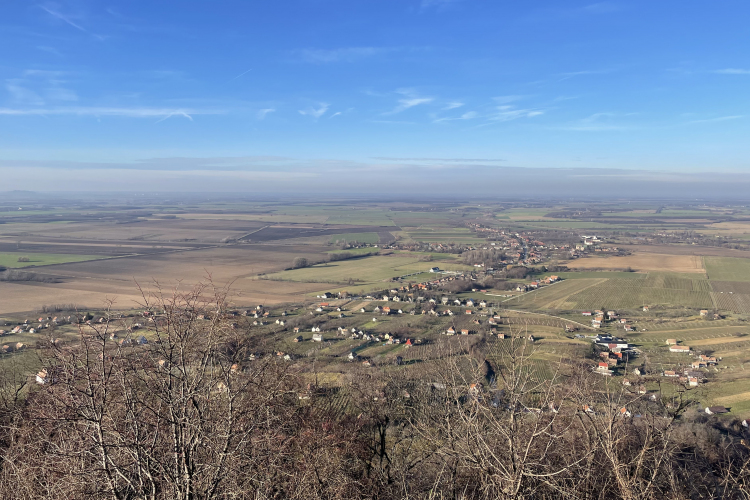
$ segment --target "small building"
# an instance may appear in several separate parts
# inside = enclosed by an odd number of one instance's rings
[[[469,335],[470,331],[467,329],[462,329],[461,332],[462,335]]]
[[[674,339],[667,339],[666,342],[667,345],[676,345],[678,344],[678,340]]]
[[[712,406],[710,407],[706,407],[704,410],[705,413],[710,415],[715,414],[722,414],[727,413],[730,411],[728,409],[723,406]]]
[[[585,311],[581,313],[583,316],[592,316],[592,313],[589,311]]]
[[[322,334],[316,333],[317,334],[313,334],[312,339],[313,341],[318,342],[322,342],[323,340]]]
[[[670,352],[675,353],[690,353],[690,347],[686,346],[674,345],[669,348]]]

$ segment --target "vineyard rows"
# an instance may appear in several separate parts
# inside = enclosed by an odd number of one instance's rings
[[[714,301],[716,309],[726,310],[742,314],[750,314],[750,295],[746,294],[732,293],[722,293],[712,292],[711,295]]]
[[[569,297],[565,303],[568,309],[592,309],[600,307],[615,309],[629,309],[638,308],[644,305],[653,305],[660,304],[699,308],[713,308],[713,302],[709,293],[704,291],[690,291],[677,289],[655,288],[649,288],[641,286],[622,286],[623,282],[633,281],[637,282],[641,280],[624,280],[612,279],[604,283],[593,286]]]
[[[723,292],[725,294],[750,294],[750,282],[743,282],[721,281],[711,281],[712,291],[719,293]]]

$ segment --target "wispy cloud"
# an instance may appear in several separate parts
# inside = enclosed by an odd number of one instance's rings
[[[317,63],[352,62],[378,55],[396,51],[401,49],[388,47],[344,47],[346,48],[326,49],[315,49],[309,48],[296,51],[296,54],[304,61],[310,63]]]
[[[458,108],[464,106],[464,103],[460,102],[451,102],[446,105],[446,106],[441,109],[444,110],[450,110]]]
[[[48,99],[55,101],[65,101],[69,102],[78,101],[78,96],[76,92],[72,90],[60,87],[53,87],[46,89],[45,94]]]
[[[424,162],[428,161],[451,162],[459,162],[463,163],[472,162],[503,162],[508,160],[500,159],[494,159],[472,158],[410,158],[388,157],[373,157],[372,159],[378,160],[389,161],[415,161]]]
[[[716,70],[713,72],[719,74],[736,75],[750,75],[750,69],[728,68],[723,69]]]
[[[606,131],[613,131],[624,130],[628,128],[613,122],[617,115],[615,113],[603,112],[599,112],[574,122],[560,126],[553,127],[558,130],[575,131],[580,131],[584,132],[589,131],[593,132]]]
[[[398,100],[398,104],[394,109],[382,114],[387,115],[391,115],[400,113],[408,109],[424,104],[430,103],[434,101],[434,97],[424,97],[420,96],[412,89],[400,89],[396,92],[404,96],[404,98]]]
[[[744,115],[729,115],[727,116],[717,117],[713,118],[692,120],[686,123],[690,124],[709,123],[720,122],[739,119],[744,118]]]
[[[433,121],[436,123],[440,123],[443,122],[461,120],[469,120],[477,118],[480,115],[475,111],[469,111],[455,117],[445,117],[437,118]]]
[[[447,7],[448,5],[460,2],[461,0],[421,0],[421,9],[425,9],[433,7],[439,9]]]
[[[57,49],[53,47],[47,46],[36,46],[37,49],[48,53],[53,54],[59,57],[63,57],[63,54]]]
[[[601,70],[584,70],[568,72],[561,73],[557,76],[560,76],[559,81],[563,81],[580,76],[594,75],[598,75],[607,74],[614,71],[610,69],[603,69]]]
[[[298,111],[301,115],[310,116],[317,119],[323,116],[328,110],[330,105],[327,103],[319,103],[318,107],[309,107],[303,110]]]
[[[613,2],[607,1],[602,1],[585,6],[584,9],[585,11],[595,13],[610,13],[619,11],[622,9],[621,5]]]
[[[40,5],[39,7],[45,11],[52,16],[62,21],[72,27],[80,31],[90,35],[100,40],[104,40],[105,37],[91,32],[79,24],[72,20],[70,16],[65,15],[58,11],[52,8],[46,6]]]
[[[0,115],[11,116],[42,116],[63,115],[86,116],[102,117],[103,116],[112,116],[136,118],[160,118],[165,119],[174,116],[181,116],[192,120],[192,116],[197,115],[207,115],[224,114],[223,110],[178,109],[154,108],[141,107],[135,108],[101,107],[59,107],[57,108],[29,108],[25,109],[13,108],[0,108]]]
[[[256,115],[258,120],[264,120],[267,115],[276,111],[274,108],[266,108],[258,111]]]
[[[12,79],[6,81],[6,90],[10,95],[13,102],[22,105],[39,106],[44,105],[45,102],[43,98],[36,92],[23,86],[23,80]]]
[[[496,107],[494,111],[488,117],[489,120],[493,122],[503,122],[510,121],[522,118],[531,118],[545,114],[543,110],[535,109],[527,109],[517,108],[511,105],[502,105]]]
[[[251,71],[252,71],[252,68],[251,68],[239,74],[227,81],[227,83],[228,83],[240,78],[245,75]]]

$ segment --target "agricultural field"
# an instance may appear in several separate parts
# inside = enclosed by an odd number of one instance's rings
[[[373,256],[356,259],[319,264],[306,268],[285,271],[264,276],[264,280],[287,281],[306,283],[325,283],[347,285],[366,285],[385,281],[397,276],[420,273],[426,271],[434,264],[423,262],[418,258],[409,257],[404,253],[387,256]],[[445,262],[440,264],[442,269],[450,271],[460,271],[471,270],[470,266]]]
[[[708,278],[714,281],[737,281],[750,282],[750,259],[746,259],[725,257],[704,257],[705,265]]]
[[[377,244],[380,239],[378,233],[370,232],[366,232],[362,233],[350,233],[336,234],[329,239],[330,243],[343,242],[357,242],[362,243]]]
[[[705,271],[702,258],[698,256],[688,255],[659,254],[649,253],[634,253],[633,255],[623,256],[592,257],[570,261],[565,264],[568,268],[579,270],[593,269],[614,270],[632,269],[637,272],[667,272],[703,274]]]
[[[94,255],[56,254],[15,252],[13,253],[0,253],[0,267],[13,268],[23,268],[37,266],[43,266],[73,262],[79,262],[102,258],[102,256]]]
[[[587,310],[602,308],[617,309],[639,309],[646,305],[659,305],[702,309],[714,307],[708,280],[698,278],[692,279],[667,273],[634,274],[625,278],[585,278],[566,280],[559,284],[548,286],[528,293],[518,298],[508,299],[507,304],[530,309]]]

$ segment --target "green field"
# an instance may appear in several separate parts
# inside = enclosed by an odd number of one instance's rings
[[[366,232],[364,233],[349,233],[332,235],[330,241],[331,243],[335,243],[336,241],[343,242],[357,242],[362,243],[377,244],[379,241],[379,237],[377,233],[371,232]]]
[[[722,257],[704,257],[706,271],[709,279],[720,281],[750,281],[750,259]]]
[[[11,268],[21,268],[33,266],[40,266],[76,262],[80,262],[104,258],[101,256],[66,254],[53,254],[37,253],[15,252],[9,253],[0,253],[0,266]],[[19,262],[18,259],[28,257],[29,262]]]
[[[380,281],[411,272],[412,269],[423,270],[429,269],[429,263],[420,262],[417,258],[381,256],[374,256],[359,259],[319,264],[311,267],[280,272],[268,275],[267,278],[298,282],[327,283],[346,283],[350,278],[356,283],[369,283]]]
[[[612,273],[585,273],[591,277],[565,281],[558,285],[548,286],[509,301],[508,304],[533,309],[577,310],[603,308],[618,309],[636,309],[646,305],[657,305],[708,309],[714,307],[709,280],[685,278],[681,275],[662,273],[639,274],[635,273],[627,273],[627,277],[608,278]],[[595,279],[598,274],[601,278]]]

